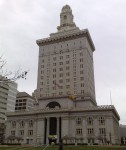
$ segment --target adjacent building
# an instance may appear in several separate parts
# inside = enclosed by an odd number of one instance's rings
[[[15,110],[16,97],[17,93],[17,83],[13,82],[9,82],[7,83],[0,83],[0,123],[4,123],[6,118],[5,112],[6,113],[7,111],[11,112],[14,112]]]
[[[6,142],[18,142],[17,137],[21,139],[20,142],[30,144],[47,144],[53,142],[59,143],[62,138],[63,142],[68,144],[79,143],[84,144],[88,143],[93,144],[109,143],[114,144],[119,144],[120,142],[119,122],[120,118],[118,113],[113,105],[108,105],[98,106],[96,101],[95,92],[94,76],[93,55],[95,48],[92,40],[88,30],[87,29],[81,30],[77,27],[73,20],[73,15],[70,6],[66,5],[61,9],[60,20],[60,26],[57,27],[58,31],[55,33],[50,34],[48,38],[37,40],[37,43],[39,47],[39,61],[38,68],[37,91],[37,97],[39,104],[35,110],[24,112],[26,111],[20,111],[13,113],[8,113],[7,117],[8,117],[6,129]],[[13,136],[13,141],[7,138],[10,136]]]
[[[16,99],[15,111],[29,111],[34,109],[34,106],[35,100],[32,96],[25,92],[18,92]]]
[[[5,124],[6,117],[6,113],[7,111],[12,112],[16,111],[15,110],[16,95],[17,93],[17,83],[13,82],[10,82],[6,83],[0,82],[0,143],[2,143],[4,138]]]

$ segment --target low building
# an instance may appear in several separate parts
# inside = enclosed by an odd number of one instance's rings
[[[120,124],[120,134],[121,140],[121,144],[126,145],[126,125],[124,125]]]

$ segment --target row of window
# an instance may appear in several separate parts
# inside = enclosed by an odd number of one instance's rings
[[[102,135],[106,135],[106,129],[104,128],[99,128],[99,134]],[[87,130],[87,134],[90,135],[94,135],[94,129],[92,128],[88,128]],[[82,135],[82,128],[77,128],[76,131],[76,135]]]
[[[65,74],[63,73],[59,73],[59,77],[63,77]],[[66,77],[67,76],[70,76],[70,72],[66,72]],[[80,74],[84,74],[84,71],[82,70],[81,69]],[[52,77],[55,78],[56,78],[56,74],[53,74]],[[73,76],[76,76],[76,72],[75,72],[71,74],[75,75]],[[52,70],[54,71],[52,72],[56,72],[56,68]],[[43,71],[42,69],[41,74],[44,74],[44,70]],[[44,79],[44,76],[41,76],[41,79]]]
[[[50,94],[51,93],[47,93],[50,91],[46,92],[45,94],[40,94],[40,97],[47,97],[52,96],[50,97],[55,96],[53,97],[58,96],[68,95],[72,93],[69,91],[65,92],[67,93],[61,92],[58,93],[54,92]],[[75,95],[78,94],[84,94],[85,93],[84,90],[81,90],[80,93],[76,92],[78,91],[73,91],[74,96]]]
[[[77,41],[77,44],[75,41],[73,42],[74,45],[78,44],[77,45],[80,43],[81,46],[82,42],[83,41]],[[69,43],[65,43],[67,42],[63,43],[63,45],[68,47],[69,45]],[[67,16],[65,14],[64,19],[67,19]],[[58,47],[59,49],[59,44],[62,49],[62,44],[60,45],[59,43]],[[55,44],[54,49],[56,49],[56,45]],[[70,43],[70,47],[71,45],[72,43]],[[44,47],[43,50],[44,52]]]
[[[33,134],[33,130],[28,130],[28,136],[32,136]],[[22,136],[24,135],[24,130],[19,130],[19,135]],[[15,130],[11,130],[11,135],[14,136],[15,136]]]
[[[41,55],[41,57],[47,56],[48,55],[49,56],[53,54],[53,55],[66,53],[67,52],[67,53],[70,52],[68,48],[67,51],[62,51],[63,50],[58,51],[60,50],[56,51],[58,52],[54,51],[50,53],[51,52],[45,53],[44,54],[44,50],[43,53]],[[74,55],[73,53],[73,57],[75,55],[76,57],[76,51],[73,51]],[[80,52],[80,56],[83,56],[83,52]],[[63,59],[63,56],[60,56],[60,59]],[[65,55],[67,56],[68,59],[69,57],[69,55]],[[81,46],[80,48],[82,48]],[[54,56],[54,58],[55,58],[55,57]],[[48,59],[49,59],[49,58],[48,57]]]
[[[29,128],[30,127],[33,127],[33,120],[30,120],[28,123]],[[25,122],[23,121],[22,120],[19,124],[20,127],[24,127],[25,126]],[[11,124],[12,128],[15,128],[16,126],[16,121],[13,121]]]
[[[106,135],[106,129],[104,128],[99,128],[99,134],[102,135]],[[87,130],[87,134],[90,135],[94,135],[94,129],[92,128],[88,128]],[[76,135],[82,135],[83,134],[82,129],[83,128],[77,128],[76,131]],[[28,136],[32,136],[33,134],[33,130],[28,130]],[[24,130],[19,130],[19,135],[22,136],[24,135]],[[15,136],[15,130],[11,130],[11,135],[14,136]]]
[[[84,68],[84,65],[82,64],[80,64],[80,68]],[[45,65],[41,65],[41,68],[45,68],[46,67],[48,69]],[[59,68],[59,71],[63,71],[63,68]],[[56,66],[57,64],[58,63],[53,63],[53,66]],[[66,61],[66,64],[70,64],[70,62],[68,61]],[[74,63],[73,68],[76,68],[76,64],[75,65]],[[60,65],[63,65],[63,62],[60,62]],[[54,69],[56,69],[55,67],[53,70],[54,73]],[[48,66],[49,68],[49,65]]]
[[[105,125],[105,118],[103,117],[99,117],[98,119],[99,125]],[[92,117],[88,117],[87,120],[87,125],[93,125],[94,120],[93,119]],[[76,120],[76,125],[82,125],[82,118],[80,117],[79,116]]]
[[[26,99],[20,99],[16,100],[16,104],[18,102],[26,102]]]

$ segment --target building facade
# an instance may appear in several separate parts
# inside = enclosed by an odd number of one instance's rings
[[[81,30],[77,27],[73,20],[73,15],[70,6],[66,5],[61,9],[60,20],[60,26],[57,27],[58,31],[55,33],[50,34],[50,37],[38,40],[37,41],[39,48],[38,80],[37,83],[37,92],[38,106],[37,104],[34,111],[22,112],[8,113],[8,119],[6,125],[6,142],[12,142],[8,137],[13,136],[13,142],[16,142],[17,142],[16,138],[20,139],[20,143],[35,144],[47,144],[53,141],[57,143],[62,139],[64,143],[68,144],[79,143],[83,144],[85,143],[96,144],[105,143],[118,144],[120,143],[119,126],[119,120],[120,118],[114,106],[113,105],[105,106],[98,106],[96,101],[95,92],[94,74],[93,59],[93,53],[95,49],[94,45],[88,30],[87,29]]]
[[[8,91],[7,105],[7,112],[14,112],[15,111],[15,107],[17,92],[17,83],[15,82],[12,82],[8,83],[9,88]]]
[[[7,83],[0,83],[0,123],[4,123],[6,118],[5,112],[6,113],[7,111],[11,112],[14,112],[15,110],[16,97],[17,93],[17,83],[13,82],[9,82]]]
[[[35,101],[33,97],[27,93],[25,92],[18,92],[16,99],[15,110],[16,111],[29,111],[34,109],[34,103]]]
[[[9,111],[14,112],[15,110],[16,95],[17,93],[17,83],[13,82],[3,83],[2,81],[0,84],[0,143],[3,143],[5,130],[5,124],[6,116],[6,112]],[[3,76],[2,78],[4,78]]]

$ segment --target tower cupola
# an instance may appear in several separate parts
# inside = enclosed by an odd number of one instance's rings
[[[73,17],[72,11],[69,5],[65,5],[62,9],[60,15],[60,26],[57,27],[58,31],[63,31],[71,29],[76,28],[76,26],[73,20],[74,16]]]

